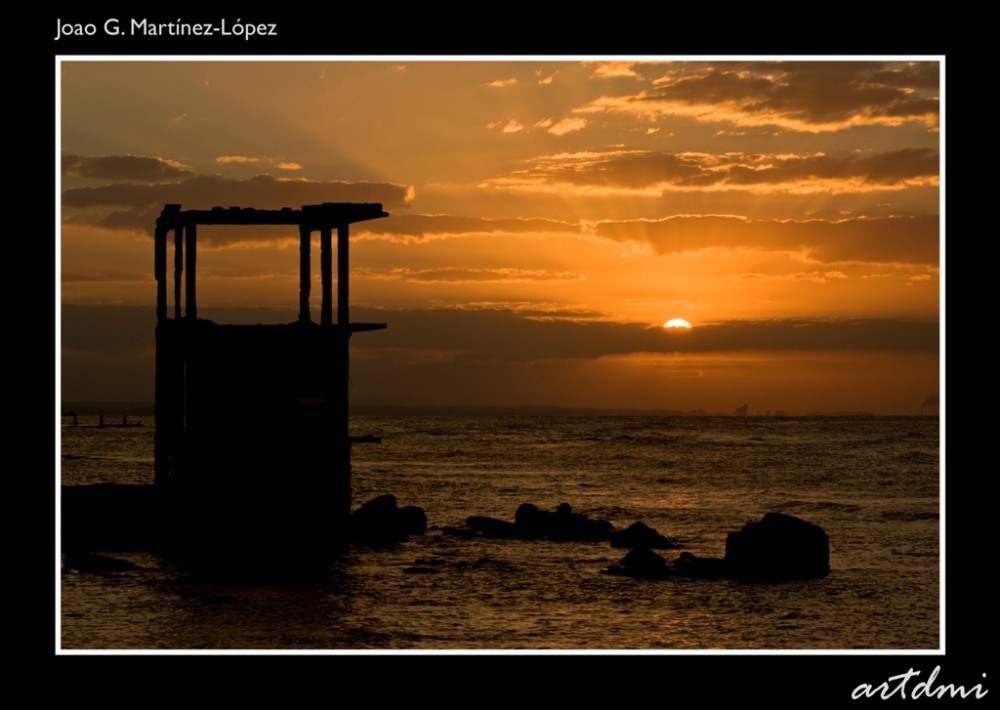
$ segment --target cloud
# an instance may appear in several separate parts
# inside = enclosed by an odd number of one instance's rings
[[[566,118],[557,123],[549,128],[548,132],[558,136],[561,136],[574,131],[579,131],[587,125],[587,120],[580,118]]]
[[[915,88],[938,89],[940,81],[940,65],[935,62],[910,62],[904,67],[893,69],[886,69],[874,72],[871,77],[873,81],[879,84],[908,88]]]
[[[360,223],[353,226],[351,234],[366,238],[375,238],[408,243],[425,241],[436,238],[478,235],[508,235],[541,236],[554,235],[583,236],[582,224],[542,218],[526,218],[492,219],[446,215],[397,214],[384,219]]]
[[[153,185],[126,183],[117,183],[105,186],[76,188],[63,191],[62,202],[66,208],[125,208],[95,214],[93,209],[83,209],[75,214],[64,212],[64,220],[71,223],[89,224],[110,229],[138,231],[152,235],[156,220],[164,204],[181,204],[183,209],[210,209],[215,206],[237,206],[261,209],[299,208],[303,205],[327,202],[378,202],[387,210],[406,206],[413,196],[411,187],[389,183],[289,180],[279,180],[269,175],[259,175],[245,180],[230,179],[219,176],[195,176],[174,183]],[[236,227],[231,230],[217,229],[215,238],[223,242],[241,240],[238,235],[247,233],[247,227]]]
[[[401,278],[407,282],[428,283],[451,283],[455,284],[492,282],[493,283],[536,283],[545,282],[554,283],[584,280],[584,275],[572,272],[554,272],[543,270],[528,270],[512,268],[482,269],[445,267],[440,268],[416,270],[401,268],[393,269],[388,272],[362,272],[358,275],[379,278]]]
[[[67,175],[86,178],[157,181],[178,178],[192,175],[191,171],[186,169],[176,161],[155,157],[127,155],[95,156],[63,155],[61,162],[62,172]]]
[[[775,274],[747,273],[730,275],[730,278],[738,280],[775,280],[812,281],[820,283],[826,283],[826,279],[830,274],[822,274],[816,270],[812,272],[800,272],[788,274]],[[846,278],[846,276],[842,275],[834,278]],[[841,273],[839,272],[830,272],[833,273]]]
[[[535,76],[540,77],[537,83],[541,85],[548,85],[552,83],[555,75],[559,73],[557,69],[554,73],[547,77],[542,77],[543,72],[542,68],[535,71]]]
[[[503,127],[503,133],[515,133],[523,129],[523,127],[520,123],[513,119],[512,119]]]
[[[807,251],[810,259],[825,263],[848,262],[937,264],[939,256],[939,218],[935,215],[908,218],[898,217],[868,219],[860,218],[835,221],[813,220],[749,220],[741,217],[708,215],[702,216],[681,215],[658,220],[603,221],[592,226],[596,236],[620,242],[649,243],[658,254],[681,253],[713,248]]]
[[[227,164],[230,163],[256,163],[260,161],[261,158],[244,156],[220,156],[215,159],[215,162]]]
[[[60,275],[62,283],[93,282],[122,283],[129,282],[145,282],[154,280],[151,273],[144,274],[134,273],[113,272],[99,273],[89,273],[85,274],[81,273],[64,272]]]
[[[298,170],[303,169],[301,165],[297,163],[289,161],[285,161],[264,157],[254,157],[237,155],[231,156],[218,156],[214,162],[226,164],[258,164],[264,162],[282,170]]]
[[[598,65],[591,76],[596,77],[606,78],[623,77],[630,77],[638,79],[643,78],[631,69],[636,62],[628,62],[620,61],[618,62],[607,62]]]
[[[909,187],[939,184],[940,157],[937,151],[927,148],[910,148],[880,153],[859,153],[855,152],[786,154],[730,152],[722,153],[671,153],[642,150],[587,151],[539,156],[529,168],[489,182],[496,187],[524,191],[571,191],[586,194],[629,194],[657,196],[669,191],[738,190],[754,192],[810,193],[815,192],[837,193],[903,189]]]
[[[938,66],[936,62],[914,63],[898,68],[887,62],[791,62],[726,63],[719,66],[691,65],[686,72],[673,71],[653,83],[656,89],[626,96],[603,96],[575,110],[582,113],[624,113],[642,117],[687,116],[703,121],[721,121],[750,126],[773,125],[790,130],[816,132],[841,130],[855,126],[872,125],[897,126],[907,122],[923,123],[930,129],[938,126],[939,102],[936,95]]]
[[[518,83],[518,79],[514,78],[503,80],[495,80],[486,84],[488,86],[502,88]]]
[[[539,121],[535,125],[535,127],[547,128],[553,125],[553,121],[550,117]]]
[[[939,324],[898,320],[810,321],[735,321],[698,325],[686,333],[633,323],[579,322],[564,319],[540,320],[510,310],[484,309],[385,310],[353,305],[352,320],[388,324],[388,328],[366,338],[352,339],[352,397],[381,397],[383,402],[510,403],[513,392],[529,403],[573,404],[573,392],[597,397],[590,403],[605,406],[618,401],[650,407],[667,406],[678,380],[662,383],[666,371],[701,371],[713,358],[726,371],[759,381],[761,403],[783,389],[824,386],[842,389],[852,381],[833,380],[838,364],[862,375],[864,388],[882,390],[915,358],[928,375],[908,388],[911,403],[935,391],[939,348]],[[153,400],[155,376],[155,307],[62,305],[62,389],[65,399]],[[198,316],[223,324],[294,323],[297,311],[257,308],[214,308],[202,304]],[[572,373],[574,366],[629,365],[622,357],[656,366],[638,372],[636,399],[617,400],[624,375],[635,370],[616,367]],[[685,410],[703,406],[720,411],[732,411],[734,386],[726,381],[716,384],[725,407],[706,405],[707,391],[702,387]],[[807,382],[789,366],[804,356],[815,362],[814,376]],[[485,383],[497,389],[493,399],[468,395]],[[565,392],[553,388],[552,381],[567,375]],[[766,406],[794,407],[785,396]],[[877,359],[887,365],[874,373],[870,365]],[[412,387],[419,385],[422,396],[412,400]],[[835,405],[824,409],[860,409],[856,406]]]
[[[363,319],[390,323],[390,328],[376,340],[366,341],[365,345],[373,347],[431,348],[483,352],[499,358],[528,360],[555,357],[592,358],[629,353],[711,352],[757,350],[893,350],[939,352],[939,325],[935,322],[916,322],[886,319],[831,321],[786,320],[766,321],[731,321],[699,325],[683,332],[633,323],[583,322],[566,319],[535,319],[516,312],[497,310],[437,309],[433,310],[373,311]]]
[[[800,272],[785,274],[777,274],[747,273],[729,275],[731,279],[742,280],[786,280],[799,281],[803,280],[812,281],[820,283],[826,283],[828,279],[833,279],[840,280],[850,278],[841,271],[833,271],[825,272],[813,271],[811,272]]]
[[[427,309],[382,310],[353,305],[352,318],[362,322],[387,322],[390,327],[373,338],[357,342],[358,349],[402,349],[477,352],[499,359],[528,361],[549,358],[592,358],[631,353],[679,353],[745,351],[901,351],[939,353],[939,323],[886,319],[829,321],[789,320],[759,321],[729,321],[699,325],[689,330],[668,329],[635,323],[583,322],[566,319],[539,320],[511,310]],[[154,307],[62,305],[62,347],[78,351],[115,351],[126,348],[153,347]],[[199,315],[220,323],[294,323],[297,313],[255,308],[199,308]]]

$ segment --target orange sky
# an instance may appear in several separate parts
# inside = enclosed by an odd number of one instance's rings
[[[413,404],[547,404],[731,411],[746,402],[751,410],[858,411],[911,415],[939,391],[941,93],[938,61],[645,61],[220,61],[61,62],[61,277],[64,399],[152,399],[152,336],[144,319],[155,301],[151,231],[164,202],[190,209],[231,205],[276,208],[330,201],[380,201],[392,217],[352,227],[352,306],[390,329],[354,337],[354,402]],[[199,308],[236,319],[292,321],[298,300],[298,235],[280,228],[199,229]],[[694,324],[688,342],[658,327],[675,316]]]

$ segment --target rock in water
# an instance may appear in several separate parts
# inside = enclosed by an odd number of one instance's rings
[[[678,546],[655,530],[640,522],[636,522],[624,530],[613,532],[610,536],[611,547],[622,548],[674,549]]]
[[[671,576],[672,572],[664,558],[648,549],[642,548],[636,548],[627,553],[619,562],[601,571],[603,574],[662,578]]]
[[[567,503],[560,504],[555,512],[541,511],[534,504],[524,503],[515,512],[515,524],[518,536],[527,539],[538,539],[545,538],[562,541],[591,541],[596,542],[608,539],[612,529],[610,522],[601,520],[592,520],[585,514],[572,513],[572,507]]]
[[[353,514],[363,516],[369,515],[378,516],[390,516],[394,515],[398,508],[395,496],[391,494],[385,494],[369,501],[364,504]]]
[[[806,579],[826,576],[829,572],[829,538],[822,528],[796,517],[779,513],[771,512],[766,514],[761,521],[748,523],[739,531],[728,534],[724,559],[728,575],[737,579],[768,581]]]
[[[80,552],[65,552],[64,567],[68,569],[74,569],[81,573],[89,573],[113,571],[122,571],[139,569],[134,563],[100,555]]]
[[[415,506],[407,506],[402,509],[398,508],[396,498],[391,494],[386,494],[365,503],[351,514],[349,519],[351,540],[377,546],[408,540],[409,534],[421,534],[426,531],[427,523],[426,516],[422,508]]]
[[[418,506],[405,506],[399,510],[399,517],[406,532],[412,534],[422,534],[426,532],[427,528],[427,519],[424,510]]]

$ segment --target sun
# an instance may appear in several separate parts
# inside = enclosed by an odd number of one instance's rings
[[[675,318],[666,322],[663,327],[668,328],[692,328],[691,324],[685,320],[679,318]]]

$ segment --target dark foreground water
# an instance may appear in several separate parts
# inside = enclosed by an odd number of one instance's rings
[[[171,560],[151,553],[113,554],[141,566],[140,570],[91,574],[60,572],[62,649],[933,649],[940,646],[939,418],[935,417],[808,417],[783,419],[712,417],[354,417],[352,433],[381,435],[383,444],[354,447],[354,506],[383,493],[394,493],[400,504],[424,507],[431,530],[382,551],[356,546],[320,581],[295,584],[219,584],[199,581]],[[832,572],[821,580],[771,584],[689,579],[644,580],[600,575],[599,570],[624,556],[606,543],[463,539],[440,534],[444,525],[459,525],[471,514],[511,519],[524,501],[552,510],[561,502],[622,528],[640,519],[698,556],[723,556],[726,534],[772,510],[792,514],[823,527],[830,537]],[[62,429],[62,482],[68,485],[103,482],[151,483],[153,427],[138,429]],[[435,571],[419,575],[403,571],[414,566]],[[670,561],[679,551],[660,551]]]

